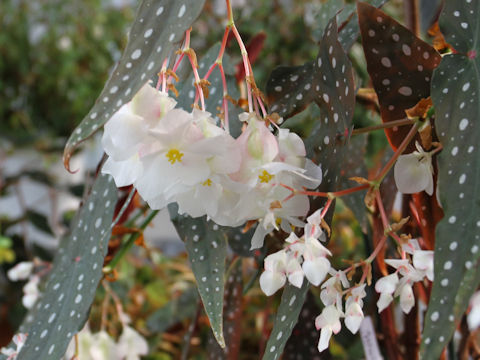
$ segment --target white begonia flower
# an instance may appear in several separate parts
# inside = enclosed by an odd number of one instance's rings
[[[377,303],[378,311],[379,313],[385,309],[390,304],[393,299],[392,295],[395,291],[398,284],[399,280],[397,273],[396,272],[392,274],[381,278],[376,282],[375,286],[375,290],[380,293],[380,297]]]
[[[22,333],[18,333],[13,336],[13,341],[15,345],[15,349],[11,348],[8,348],[4,347],[0,349],[0,354],[6,355],[7,356],[7,360],[16,360],[18,355],[23,347],[25,343],[27,338],[27,334]]]
[[[149,135],[148,131],[156,125],[164,115],[174,108],[176,101],[164,93],[159,92],[148,83],[146,83],[133,98],[132,101],[122,106],[105,125],[102,140],[102,144],[106,152],[109,157],[102,168],[102,172],[112,175],[115,181],[116,185],[120,187],[130,185],[142,176],[143,170],[143,165],[140,158],[149,154],[154,146],[154,139]]]
[[[97,333],[92,334],[92,342],[90,347],[84,347],[85,351],[85,357],[80,359],[81,360],[85,359],[98,360],[122,359],[120,355],[119,351],[115,342],[108,333],[103,330]],[[91,357],[86,357],[89,355]]]
[[[366,295],[365,289],[365,284],[353,288],[351,292],[351,296],[347,299],[346,303],[345,318],[345,324],[348,329],[354,334],[357,332],[364,318],[364,315],[362,310],[363,304],[363,299]]]
[[[23,288],[24,295],[22,298],[22,303],[27,309],[31,309],[37,300],[39,298],[40,294],[38,287],[40,281],[40,277],[36,275],[30,277],[29,281],[27,282]]]
[[[302,286],[304,274],[298,260],[294,257],[292,253],[289,253],[285,250],[281,250],[266,257],[264,261],[264,266],[265,270],[260,277],[260,286],[263,292],[268,296],[272,295],[282,287],[285,285],[287,279],[293,285],[299,288]]]
[[[148,355],[148,345],[146,340],[136,331],[132,328],[128,326],[124,326],[122,333],[118,341],[118,352],[122,359],[129,360],[139,360],[141,355]]]
[[[413,261],[413,266],[418,270],[425,272],[426,277],[431,281],[435,280],[434,279],[434,252],[427,250],[414,250],[412,261]]]
[[[430,152],[425,152],[421,146],[416,142],[417,151],[406,155],[400,155],[394,167],[394,176],[397,187],[400,192],[407,194],[417,193],[425,190],[427,194],[432,195],[434,187],[433,178],[432,156]]]
[[[400,306],[403,312],[407,314],[409,313],[411,309],[415,304],[415,299],[413,291],[411,282],[407,281],[406,280],[406,278],[402,278],[398,287],[395,293],[395,297],[396,296],[400,295]]]
[[[281,250],[266,257],[264,261],[264,265],[265,271],[261,275],[259,280],[262,291],[268,296],[272,295],[282,287],[283,287],[286,281],[286,277],[285,273],[288,257],[285,250]]]
[[[337,334],[341,329],[340,317],[343,315],[335,306],[331,305],[324,308],[322,312],[315,320],[315,325],[318,331],[321,329],[320,339],[318,345],[318,351],[321,352],[327,348],[328,348],[329,343],[332,333]]]
[[[331,252],[320,243],[316,238],[310,237],[306,237],[305,242],[305,249],[303,255],[304,260],[302,266],[302,268],[309,282],[316,286],[318,286],[325,278],[327,274],[330,269],[330,263],[326,257],[327,255],[331,256]]]
[[[478,291],[474,293],[470,299],[469,306],[470,304],[470,310],[467,316],[467,323],[470,331],[473,331],[480,327],[480,291]]]
[[[342,287],[345,289],[349,287],[349,283],[347,277],[343,271],[336,271],[335,269],[331,268],[329,272],[332,276],[326,281],[322,285],[322,289],[320,295],[321,300],[325,306],[336,305],[339,310],[342,311]]]
[[[167,113],[150,133],[155,139],[155,151],[149,155],[143,157],[144,171],[143,176],[136,181],[135,185],[142,198],[147,201],[153,209],[159,209],[174,201],[174,196],[178,194],[189,190],[193,186],[198,184],[207,183],[212,173],[208,163],[211,157],[222,152],[221,148],[215,148],[215,139],[205,139],[202,132],[194,123],[192,114],[179,109],[174,109]]]
[[[24,261],[17,264],[8,271],[7,274],[8,278],[12,281],[19,281],[28,279],[28,278],[31,274],[34,267],[34,266],[33,262],[25,261]]]

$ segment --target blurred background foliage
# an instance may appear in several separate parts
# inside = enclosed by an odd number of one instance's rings
[[[92,172],[101,156],[98,137],[84,146],[78,163],[81,170],[75,176],[67,173],[61,166],[61,155],[66,139],[94,103],[127,41],[128,29],[134,18],[138,0],[1,0],[0,5],[0,327],[0,347],[8,342],[25,313],[21,303],[23,283],[8,282],[6,271],[19,261],[36,259],[39,269],[47,268],[55,251],[56,241],[66,230],[68,223],[80,201],[88,172]],[[90,327],[97,332],[103,326],[114,336],[119,334],[118,304],[112,299],[118,298],[133,325],[149,341],[150,353],[145,359],[157,360],[181,358],[185,348],[185,337],[193,330],[188,359],[204,359],[208,357],[205,350],[211,338],[207,317],[203,314],[192,275],[181,243],[176,239],[163,239],[159,237],[161,222],[145,238],[145,245],[137,248],[120,263],[116,281],[100,287],[90,316]],[[321,0],[233,0],[236,23],[246,43],[261,33],[265,33],[265,43],[253,67],[257,84],[263,90],[272,69],[280,65],[300,65],[314,58],[318,52],[313,37]],[[271,328],[278,297],[265,298],[256,284],[249,289],[244,289],[240,359],[256,358],[266,343],[268,333]],[[367,257],[369,252],[361,230],[352,213],[340,202],[338,215],[335,219],[332,252],[348,262]],[[200,58],[214,42],[221,41],[225,23],[225,6],[223,0],[211,0],[194,26],[192,34],[192,46]],[[334,341],[329,358],[347,359],[362,358],[359,338],[343,332]],[[361,46],[358,42],[350,51],[358,87],[369,86],[369,81]],[[310,109],[290,119],[287,125],[305,137],[315,120],[315,110]],[[357,128],[379,123],[380,119],[369,104],[356,107],[354,123]],[[367,164],[373,167],[373,159],[386,148],[387,143],[382,131],[370,135],[367,148]],[[247,258],[243,264],[244,285],[256,279],[259,267],[257,258]],[[391,0],[385,10],[401,20],[403,13],[402,1]],[[231,40],[227,51],[237,63],[241,60],[237,45]],[[12,200],[20,210],[12,211]],[[137,214],[140,218],[144,210],[140,206]],[[53,241],[37,241],[43,236]],[[334,265],[341,268],[347,264],[343,262]],[[191,323],[196,324],[194,330],[188,329]],[[177,244],[166,246],[164,241]]]

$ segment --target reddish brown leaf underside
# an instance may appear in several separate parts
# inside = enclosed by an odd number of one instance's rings
[[[423,98],[428,98],[430,94],[430,82],[433,69],[440,63],[441,57],[434,48],[417,37],[409,30],[387,15],[382,11],[366,3],[358,2],[357,6],[363,46],[367,63],[367,68],[379,100],[382,121],[386,122],[406,118],[405,110],[414,106]],[[396,149],[408,132],[411,126],[404,126],[399,128],[386,129],[386,133],[392,147]]]

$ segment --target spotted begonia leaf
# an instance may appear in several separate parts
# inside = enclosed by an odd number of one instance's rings
[[[367,63],[367,69],[378,97],[382,121],[387,122],[406,118],[405,110],[415,106],[421,99],[430,97],[430,84],[433,69],[440,63],[441,58],[434,48],[418,38],[409,30],[377,8],[362,2],[358,2],[357,6],[363,47]],[[408,133],[410,126],[403,126],[385,130],[390,143],[395,150]]]
[[[298,288],[290,284],[286,285],[283,291],[280,304],[278,308],[274,323],[274,326],[268,340],[262,360],[275,360],[279,359],[297,321],[308,291],[310,285],[308,281],[304,281],[302,287]]]
[[[197,305],[198,293],[195,287],[191,287],[176,298],[171,300],[164,306],[155,311],[153,314],[148,317],[146,323],[148,330],[157,334],[163,333],[165,331],[169,328],[185,320],[194,317],[197,311]]]
[[[208,347],[209,359],[220,360],[238,359],[240,349],[242,318],[243,297],[242,294],[243,289],[242,268],[242,262],[241,260],[234,263],[227,279],[224,297],[224,326],[226,347],[223,350],[212,337],[209,338]]]
[[[320,360],[324,354],[321,355],[318,351],[317,346],[319,339],[319,331],[316,330],[315,325],[315,319],[321,312],[314,296],[311,292],[308,292],[306,300],[300,313],[297,325],[294,327],[292,335],[287,342],[283,356],[284,360],[308,359],[315,360]]]
[[[435,278],[425,322],[421,350],[424,359],[438,359],[445,346],[450,340],[466,309],[470,297],[480,282],[480,153],[479,149],[480,137],[480,55],[480,3],[476,1],[463,0],[454,2],[446,2],[440,18],[440,28],[457,53],[444,56],[440,65],[434,72],[432,83],[432,98],[435,109],[437,132],[444,149],[438,156],[438,188],[445,215],[444,219],[438,224],[436,231],[435,258]]]
[[[324,35],[319,43],[319,52],[316,60],[297,67],[280,67],[275,69],[268,80],[266,89],[268,100],[271,105],[270,112],[276,112],[285,119],[290,117],[301,111],[312,102],[317,103],[320,108],[324,110],[325,114],[330,120],[330,126],[334,126],[338,123],[344,133],[349,128],[353,114],[354,104],[354,91],[353,74],[350,62],[338,39],[338,35],[336,22],[333,18],[326,27]],[[333,139],[325,137],[327,144]]]
[[[20,327],[19,332],[28,333],[27,340],[19,355],[20,359],[58,359],[62,357],[71,339],[83,326],[88,317],[89,310],[94,298],[97,287],[102,276],[102,268],[108,248],[108,243],[111,233],[114,210],[117,199],[117,191],[112,178],[106,175],[100,175],[95,182],[90,194],[72,223],[72,230],[70,235],[62,240],[50,274],[46,282],[41,296]]]
[[[221,348],[225,347],[225,342],[223,332],[223,314],[225,261],[226,255],[226,239],[224,233],[219,230],[219,226],[208,220],[204,217],[198,218],[193,218],[177,214],[177,206],[169,206],[170,215],[173,223],[180,237],[185,243],[190,262],[197,284],[198,289],[214,335]]]
[[[357,134],[359,135],[352,136],[346,146],[345,152],[349,155],[346,156],[340,171],[340,183],[338,187],[340,189],[347,189],[360,185],[349,178],[358,177],[368,178],[368,171],[364,161],[367,143],[367,136],[364,134]],[[365,191],[360,192],[355,192],[346,196],[342,197],[342,199],[347,206],[351,209],[365,234],[368,221],[364,203]]]
[[[359,35],[358,19],[354,3],[347,3],[343,0],[330,0],[323,3],[320,3],[315,14],[315,25],[312,34],[312,36],[315,41],[319,41],[323,34],[323,30],[326,26],[328,22],[333,16],[337,15],[337,21],[341,29],[339,32],[339,41],[347,52],[355,42]],[[367,1],[377,7],[386,2],[386,0]]]
[[[205,0],[144,0],[139,7],[134,24],[132,26],[126,48],[120,60],[113,70],[110,77],[95,104],[70,137],[66,145],[64,153],[64,164],[69,169],[69,160],[73,152],[79,143],[83,141],[94,133],[124,104],[130,101],[143,84],[160,71],[163,62],[182,41],[184,33],[192,24],[202,10]]]

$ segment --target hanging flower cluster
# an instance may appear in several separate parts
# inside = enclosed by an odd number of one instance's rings
[[[321,168],[305,158],[305,147],[300,137],[286,129],[279,129],[278,134],[274,135],[263,120],[254,113],[242,113],[239,119],[246,124],[243,133],[236,139],[216,124],[210,113],[196,109],[191,112],[175,108],[177,101],[146,83],[130,102],[123,106],[106,124],[102,142],[108,157],[102,171],[113,176],[117,186],[133,185],[152,209],[160,209],[173,202],[179,203],[179,212],[195,217],[206,215],[217,224],[225,226],[239,226],[250,220],[261,220],[252,240],[252,248],[262,247],[264,236],[280,225],[284,230],[291,231],[291,226],[302,226],[303,222],[298,218],[305,216],[310,208],[307,195],[298,195],[287,201],[281,202],[291,193],[284,186],[295,188],[316,188],[321,182]]]
[[[396,269],[394,273],[381,278],[376,282],[375,289],[380,295],[377,305],[379,312],[383,311],[392,302],[394,297],[400,296],[400,306],[403,312],[408,313],[415,304],[415,300],[412,286],[414,282],[422,281],[426,276],[428,280],[433,281],[433,251],[421,250],[417,240],[411,239],[408,244],[403,246],[402,251],[411,255],[410,259],[405,258],[400,260],[396,259],[386,259],[385,262]],[[398,273],[402,276],[400,279]]]

